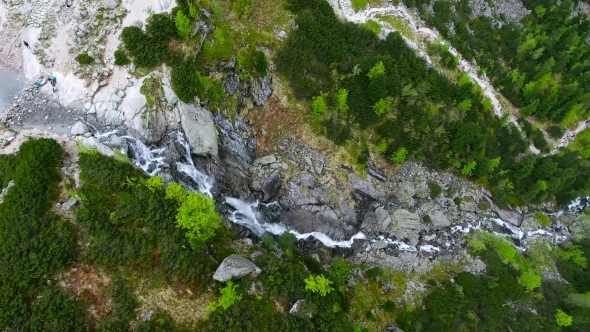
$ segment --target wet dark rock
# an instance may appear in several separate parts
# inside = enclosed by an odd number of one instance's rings
[[[309,211],[301,209],[297,209],[295,210],[289,211],[282,217],[282,222],[289,227],[301,233],[320,232],[325,234],[331,238],[337,240],[341,240],[349,238],[355,231],[346,225],[344,225],[336,220],[331,220],[315,215]]]
[[[278,194],[281,187],[281,176],[279,170],[275,170],[265,181],[262,186],[262,190],[264,194],[263,202],[267,202]]]
[[[351,198],[354,200],[355,204],[354,210],[356,214],[356,226],[360,226],[364,220],[365,214],[370,210],[372,206],[377,201],[373,197],[362,191],[357,189],[356,189],[351,192]]]

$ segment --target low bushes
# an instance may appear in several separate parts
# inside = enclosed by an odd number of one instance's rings
[[[81,65],[85,65],[89,64],[93,62],[93,58],[86,53],[83,53],[76,56],[75,60]]]
[[[193,60],[189,59],[181,63],[179,66],[173,67],[171,74],[172,87],[178,98],[184,102],[188,103],[193,101],[195,96],[197,96],[197,89],[199,85],[199,81]]]
[[[119,49],[114,52],[115,61],[115,65],[123,66],[128,64],[131,62],[130,61],[125,51]]]
[[[57,184],[60,179],[59,167],[64,150],[55,141],[48,139],[37,139],[23,143],[17,155],[10,160],[5,157],[0,158],[0,165],[12,164],[12,169],[0,169],[3,182],[14,179],[15,185],[8,192],[0,206],[0,284],[0,330],[6,330],[43,331],[64,328],[69,331],[81,331],[79,322],[84,321],[84,317],[68,299],[71,295],[64,295],[61,290],[47,286],[47,280],[71,265],[77,256],[75,230],[71,223],[63,221],[49,211],[56,193]]]
[[[152,67],[164,62],[174,61],[176,54],[170,50],[169,45],[170,41],[179,37],[177,31],[175,23],[168,14],[159,14],[151,15],[146,26],[146,33],[139,28],[134,26],[127,27],[123,29],[121,37],[126,49],[133,58],[133,62],[140,67]],[[119,60],[125,62],[123,54],[119,53]]]

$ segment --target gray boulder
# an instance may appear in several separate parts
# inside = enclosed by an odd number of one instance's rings
[[[263,201],[267,202],[270,199],[276,196],[280,190],[281,184],[281,176],[279,170],[275,170],[265,181],[262,186],[262,190],[264,194]]]
[[[391,228],[392,220],[390,214],[384,209],[380,207],[376,207],[375,211],[368,211],[365,216],[364,220],[361,226],[361,229],[366,232],[377,234],[382,233],[386,233]]]
[[[239,279],[249,274],[250,274],[254,277],[261,273],[261,269],[257,267],[254,263],[243,257],[238,255],[232,254],[224,259],[223,261],[217,269],[213,276],[214,279],[221,282],[226,282],[233,279]]]
[[[80,121],[78,121],[72,126],[71,130],[71,134],[74,135],[83,135],[87,132],[89,131],[87,125]]]
[[[311,312],[301,312],[302,307],[305,302],[305,300],[297,300],[294,304],[289,311],[289,314],[292,315],[301,315],[306,317],[311,318],[312,316]]]
[[[264,106],[267,100],[273,92],[273,85],[271,80],[266,76],[259,79],[252,78],[251,81],[250,92],[254,106]]]
[[[394,211],[392,215],[395,227],[394,234],[399,238],[403,239],[407,239],[411,245],[416,245],[419,240],[419,231],[424,230],[424,225],[422,224],[418,215],[407,210],[399,209]]]
[[[432,229],[440,229],[451,225],[451,222],[441,206],[435,201],[428,201],[421,205],[420,209],[421,209],[424,215],[430,216],[432,223],[430,225]]]
[[[117,7],[118,5],[118,4],[117,0],[104,0],[103,3],[103,7],[109,9],[113,9]]]
[[[140,20],[135,20],[131,25],[141,29],[143,26],[143,22]]]
[[[218,146],[217,133],[211,112],[205,108],[178,101],[177,106],[179,114],[180,114],[182,127],[188,140],[192,153],[199,155],[218,156]]]

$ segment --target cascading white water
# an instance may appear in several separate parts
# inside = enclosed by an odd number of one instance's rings
[[[177,170],[185,175],[191,179],[197,184],[197,188],[193,188],[192,184],[183,183],[184,186],[189,188],[193,190],[197,190],[205,194],[209,197],[213,197],[211,190],[212,190],[213,186],[213,182],[211,178],[205,174],[199,171],[195,166],[190,153],[190,146],[186,140],[182,132],[177,132],[177,142],[183,147],[185,155],[184,156],[186,163],[176,162]]]
[[[139,140],[131,136],[121,136],[126,139],[127,139],[129,143],[129,147],[133,153],[133,159],[136,165],[144,171],[151,176],[155,175],[161,170],[161,166],[165,163],[165,158],[163,154],[164,148],[151,149],[149,148]]]
[[[233,207],[235,210],[230,217],[230,220],[235,223],[245,226],[259,236],[261,236],[267,232],[276,235],[280,235],[288,231],[294,235],[299,240],[306,239],[310,237],[314,237],[328,247],[351,247],[355,239],[364,239],[367,237],[361,232],[360,232],[352,236],[349,240],[339,241],[334,240],[324,234],[319,232],[301,233],[291,229],[288,229],[285,225],[277,223],[260,223],[255,215],[260,202],[250,203],[250,204],[238,199],[230,197],[225,197],[225,203]],[[277,203],[269,203],[273,204]]]

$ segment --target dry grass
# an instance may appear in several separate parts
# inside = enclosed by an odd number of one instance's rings
[[[140,317],[151,310],[168,313],[175,322],[194,326],[198,322],[205,319],[208,312],[206,309],[207,305],[215,299],[211,293],[205,293],[196,295],[196,293],[188,289],[176,289],[169,287],[165,288],[159,288],[142,290],[138,292],[137,296],[140,303],[140,307],[137,312]]]
[[[80,299],[86,301],[89,305],[88,312],[95,320],[106,315],[110,312],[109,306],[110,302],[106,292],[111,282],[111,278],[106,275],[106,273],[91,266],[86,266],[81,268],[75,268],[63,274],[59,278],[59,285],[64,288],[72,291]]]

